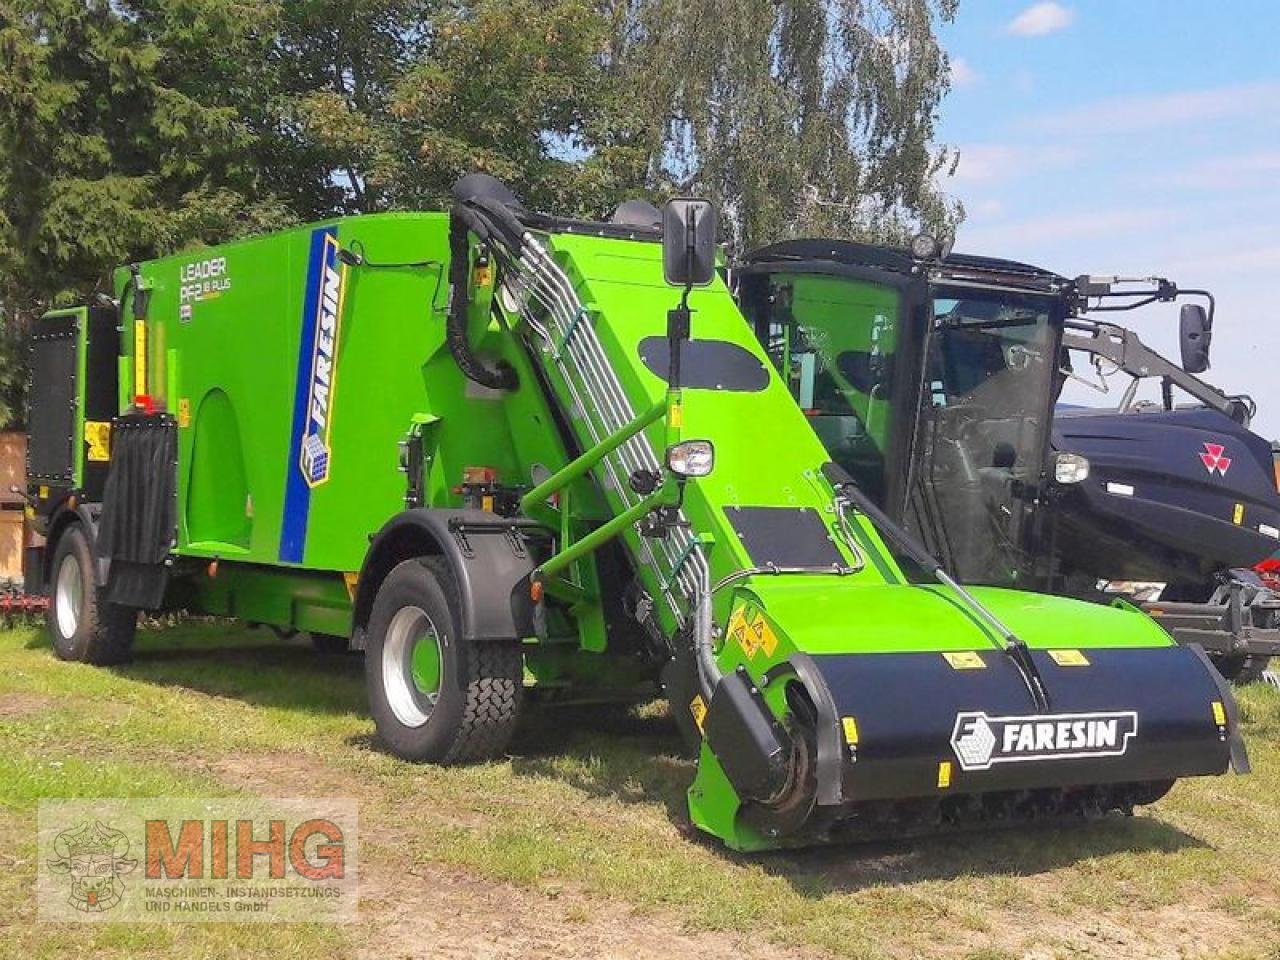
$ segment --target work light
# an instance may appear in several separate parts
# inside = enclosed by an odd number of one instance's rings
[[[1054,467],[1054,478],[1058,484],[1074,484],[1082,482],[1088,478],[1090,471],[1090,464],[1087,458],[1073,453],[1058,453],[1055,458]]]
[[[941,245],[935,237],[927,233],[922,233],[915,236],[911,242],[911,252],[914,257],[921,260],[928,260],[937,258],[941,251]]]
[[[714,445],[708,440],[688,440],[673,445],[667,451],[667,466],[674,473],[682,477],[704,477],[712,472],[714,465]]]

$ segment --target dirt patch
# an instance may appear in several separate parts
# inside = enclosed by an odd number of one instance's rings
[[[233,753],[211,758],[205,765],[209,773],[231,785],[251,790],[263,796],[324,796],[360,798],[370,794],[370,788],[356,778],[304,754],[278,751],[266,753]]]
[[[818,959],[827,955],[813,950],[789,949],[725,933],[691,933],[671,917],[650,913],[641,914],[624,903],[565,890],[548,893],[482,879],[463,871],[434,864],[417,863],[392,853],[410,845],[395,823],[365,819],[361,823],[361,932],[352,938],[362,945],[357,955],[362,960],[416,960],[420,958],[474,958],[478,960],[514,960],[520,958],[606,957],[621,960],[669,960],[673,957],[697,956],[700,960],[771,960],[782,957]],[[234,754],[210,760],[209,771],[230,785],[264,794],[350,796],[372,809],[382,801],[378,788],[308,756],[277,751],[269,754]],[[452,823],[451,818],[434,809],[429,816],[441,824]]]
[[[1037,912],[1034,917],[1003,911],[988,917],[990,930],[967,937],[960,952],[997,949],[1009,952],[1023,960],[1057,960],[1062,957],[1126,960],[1176,960],[1220,954],[1224,944],[1236,942],[1243,931],[1241,922],[1206,905],[1185,903],[1179,905],[1124,914],[1094,913],[1087,916],[1058,917],[1051,913]]]
[[[30,716],[53,707],[57,703],[55,698],[43,695],[22,693],[9,693],[0,698],[0,719]]]
[[[362,879],[362,910],[371,912],[369,933],[358,956],[364,960],[406,960],[431,957],[509,960],[516,958],[608,957],[629,960],[669,960],[673,957],[693,957],[728,960],[821,956],[813,951],[781,949],[775,945],[726,934],[690,933],[668,917],[638,914],[620,902],[564,894],[545,896],[506,884],[487,882],[458,871],[382,863],[369,865]]]

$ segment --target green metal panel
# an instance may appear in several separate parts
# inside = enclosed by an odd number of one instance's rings
[[[397,470],[398,446],[416,413],[440,417],[429,483],[430,501],[438,505],[457,501],[451,492],[467,465],[493,466],[513,481],[523,480],[517,446],[534,462],[564,458],[547,439],[549,419],[530,386],[507,398],[467,383],[444,348],[446,217],[442,214],[390,214],[333,223],[339,244],[358,247],[373,262],[435,261],[435,265],[382,270],[339,268],[345,275],[330,402],[328,478],[309,490],[303,554],[298,560],[280,560],[288,476],[300,469],[291,455],[297,371],[302,335],[312,236],[321,225],[144,264],[143,276],[153,290],[147,320],[152,341],[162,329],[175,385],[167,402],[180,419],[180,553],[345,572],[359,570],[369,535],[402,507],[406,478]],[[511,432],[542,415],[537,439],[517,444]],[[125,350],[132,355],[132,336],[126,336]]]

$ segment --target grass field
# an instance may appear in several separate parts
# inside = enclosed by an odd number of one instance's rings
[[[379,751],[363,709],[361,661],[355,656],[320,656],[301,644],[280,644],[270,633],[201,623],[142,633],[135,663],[111,670],[57,662],[38,628],[0,632],[0,957],[200,958],[423,957],[771,957],[1140,958],[1189,957],[1280,959],[1280,692],[1257,684],[1240,695],[1255,775],[1182,783],[1158,806],[1133,818],[859,847],[739,857],[689,834],[682,792],[693,772],[661,711],[544,710],[534,714],[506,762],[452,769],[407,766]],[[354,797],[361,803],[361,920],[346,925],[49,925],[34,920],[35,808],[40,797],[223,795]]]

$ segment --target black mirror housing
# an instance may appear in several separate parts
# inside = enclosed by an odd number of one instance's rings
[[[687,198],[676,198],[668,201],[663,210],[663,259],[665,280],[670,285],[682,287],[709,285],[715,276],[718,217],[716,208],[710,201]]]
[[[1198,374],[1208,370],[1212,335],[1211,323],[1203,306],[1196,304],[1182,304],[1180,312],[1180,337],[1181,365],[1187,373]]]

